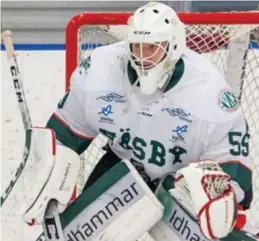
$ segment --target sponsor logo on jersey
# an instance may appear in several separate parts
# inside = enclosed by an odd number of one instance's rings
[[[231,90],[227,89],[224,89],[220,91],[218,95],[218,103],[221,109],[223,109],[225,111],[230,112],[236,110],[236,109],[238,106],[238,102],[237,98],[236,98]]]
[[[108,117],[113,114],[112,107],[111,105],[107,105],[106,107],[102,107],[101,109],[102,110],[97,113],[100,115],[100,120],[98,121],[103,122],[104,122],[112,124],[114,124],[114,120],[112,118]]]
[[[191,117],[190,119],[191,114],[184,111],[183,109],[179,108],[164,108],[162,109],[163,113],[165,111],[171,115],[171,116],[175,117],[179,117],[180,119],[189,123],[192,123]]]
[[[173,133],[171,137],[170,136],[170,140],[174,142],[179,141],[185,142],[184,139],[184,133],[187,133],[188,126],[186,125],[182,125],[184,126],[178,126],[173,130],[172,131]]]
[[[172,142],[183,141],[181,142],[185,143],[184,139],[185,138],[181,136],[177,136],[173,134],[170,138],[170,139]]]
[[[145,111],[140,111],[138,112],[137,113],[137,114],[147,117],[152,117],[152,114]]]
[[[117,93],[113,92],[111,92],[111,93],[97,97],[97,100],[101,100],[100,99],[105,101],[108,102],[124,103],[126,102],[125,99],[125,97]]]

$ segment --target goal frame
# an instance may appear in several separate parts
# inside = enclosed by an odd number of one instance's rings
[[[128,12],[104,12],[100,13],[94,12],[85,12],[80,14],[76,15],[71,19],[67,25],[66,30],[66,61],[65,65],[66,69],[66,82],[65,86],[66,90],[68,89],[71,75],[77,66],[78,36],[78,32],[81,26],[92,25],[126,25],[129,17],[134,13]],[[221,25],[254,24],[259,24],[259,11],[255,12],[189,12],[179,12],[178,15],[182,22],[189,25]]]
[[[229,79],[236,80],[237,75],[239,82],[236,86],[238,97],[242,97],[238,94],[243,88],[243,76],[246,63],[242,64],[247,57],[249,51],[247,51],[249,41],[251,34],[249,37],[249,28],[254,28],[251,25],[259,26],[259,11],[255,11],[253,12],[199,12],[187,13],[179,12],[178,15],[182,22],[192,27],[196,25],[201,25],[202,28],[211,25],[212,29],[213,29],[215,25],[219,25],[220,27],[230,25],[238,25],[232,28],[235,29],[247,25],[247,31],[236,39],[229,41],[223,42],[224,45],[217,45],[216,49],[210,47],[211,53],[218,48],[225,47],[225,43],[229,44],[226,52],[228,52],[228,61],[231,71],[227,73],[230,74]],[[78,62],[78,55],[80,40],[80,28],[89,25],[126,25],[128,20],[132,13],[128,12],[104,12],[100,13],[92,12],[84,12],[73,17],[69,22],[66,29],[66,51],[65,55],[66,77],[65,89],[69,89],[70,79],[71,75],[79,63]],[[259,219],[255,219],[251,208],[251,218],[254,227],[259,228]],[[259,206],[259,193],[253,197],[257,201],[254,207],[258,210]],[[255,118],[248,112],[252,125],[256,127],[254,120]],[[217,34],[212,37],[218,36],[224,40],[225,34],[224,32],[222,36]],[[86,176],[83,172],[82,177],[83,183]],[[256,180],[259,180],[259,173],[257,173]],[[236,62],[240,62],[242,65],[236,65]],[[90,43],[92,44],[95,42],[93,38]],[[229,40],[227,34],[226,35],[226,40]],[[206,50],[201,52],[207,54]],[[259,33],[256,32],[256,36],[259,36]],[[258,44],[258,39],[256,39],[256,43]],[[206,42],[210,40],[206,38]],[[253,161],[258,159],[253,158]],[[256,190],[259,190],[258,186]],[[102,42],[100,38],[99,41]],[[254,48],[249,45],[249,47]]]

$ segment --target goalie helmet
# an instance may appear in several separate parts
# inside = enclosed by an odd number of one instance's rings
[[[133,16],[129,18],[128,25],[127,40],[126,38],[130,61],[132,66],[136,71],[138,75],[138,80],[140,83],[141,92],[145,94],[153,94],[157,89],[164,90],[167,86],[171,78],[174,71],[175,65],[183,53],[186,46],[185,26],[179,19],[175,11],[170,7],[164,4],[152,2],[136,10]],[[144,44],[154,44],[156,51],[149,56],[145,56],[143,49]],[[155,61],[152,61],[152,57],[162,48],[163,50],[163,55]],[[140,52],[139,56],[135,54],[132,49],[133,44],[138,44]]]

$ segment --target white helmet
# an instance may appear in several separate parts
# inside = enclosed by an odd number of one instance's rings
[[[128,25],[127,40],[129,49],[131,65],[137,72],[140,84],[141,92],[145,94],[152,94],[158,89],[164,90],[169,82],[173,74],[175,65],[182,55],[186,46],[185,26],[179,19],[175,11],[170,7],[161,3],[151,2],[136,10],[133,16],[129,18]],[[145,67],[142,61],[146,61],[149,58],[143,58],[132,54],[131,47],[133,43],[139,43],[141,47],[143,43],[155,44],[162,48],[161,42],[167,42],[166,50],[164,48],[165,54],[155,63],[153,61],[151,67]]]

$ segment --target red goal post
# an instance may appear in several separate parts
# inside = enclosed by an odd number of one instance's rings
[[[254,179],[253,177],[254,189],[254,200],[252,204],[252,208],[249,214],[249,222],[253,228],[259,228],[259,10],[252,12],[213,12],[179,13],[180,19],[186,24],[187,40],[187,46],[192,49],[208,57],[216,64],[218,68],[223,74],[232,88],[239,98],[251,132],[250,147],[250,153],[253,161]],[[69,86],[70,76],[79,63],[80,59],[78,56],[86,51],[81,48],[80,43],[86,44],[91,43],[109,44],[109,41],[102,38],[106,35],[97,35],[94,33],[99,31],[104,32],[103,29],[95,29],[95,27],[107,25],[112,26],[120,31],[125,28],[128,19],[133,13],[109,12],[104,13],[92,12],[78,14],[69,21],[66,30],[66,90]],[[88,161],[83,164],[92,168],[93,164],[89,164]],[[88,31],[86,26],[93,27]],[[116,35],[111,42],[116,41]],[[83,179],[85,180],[85,173],[83,173]],[[89,51],[87,55],[92,51]]]

